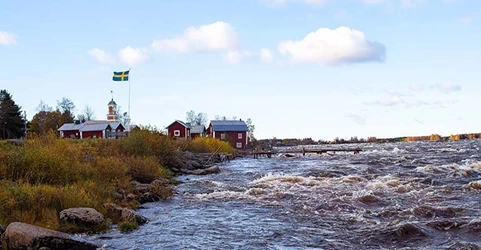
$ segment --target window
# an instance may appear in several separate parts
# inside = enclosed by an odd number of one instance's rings
[[[242,143],[238,142],[237,144],[236,142],[236,148],[242,148]]]
[[[238,139],[242,139],[242,133],[238,133]]]
[[[174,136],[178,137],[179,135],[180,137],[180,130],[174,130]]]
[[[221,140],[225,140],[226,136],[225,134],[221,134]]]

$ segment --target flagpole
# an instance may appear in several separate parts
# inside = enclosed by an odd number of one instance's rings
[[[130,132],[131,114],[130,105],[131,93],[130,78],[131,80],[130,73],[131,68],[129,68],[129,76],[128,80],[129,84],[129,93],[128,110],[128,119],[129,121],[127,131]]]

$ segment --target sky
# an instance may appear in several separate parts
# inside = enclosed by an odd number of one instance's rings
[[[0,89],[6,89],[30,119],[34,116],[41,101],[53,107],[64,97],[71,99],[76,106],[76,114],[81,113],[87,105],[93,109],[97,119],[106,119],[107,105],[112,96],[123,112],[128,111],[130,86],[130,113],[133,123],[164,128],[176,120],[185,120],[187,111],[206,113],[208,119],[226,116],[245,120],[250,118],[255,126],[255,138],[309,138],[327,140],[342,138],[390,137],[481,132],[481,116],[477,113],[481,100],[481,0],[259,0],[93,1],[64,1],[2,0],[0,11]],[[122,71],[130,69],[130,82],[112,82],[113,71]]]

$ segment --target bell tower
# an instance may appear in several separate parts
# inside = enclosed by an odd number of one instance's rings
[[[111,100],[108,104],[108,109],[107,120],[110,121],[118,121],[119,116],[117,112],[117,106],[116,102],[113,100],[113,96]]]

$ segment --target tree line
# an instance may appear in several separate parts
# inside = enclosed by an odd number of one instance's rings
[[[43,135],[51,131],[57,132],[58,129],[65,123],[72,123],[76,119],[83,122],[95,119],[95,115],[93,109],[87,105],[81,112],[76,115],[75,113],[76,107],[74,103],[71,99],[64,97],[57,101],[55,109],[41,100],[36,110],[37,112],[33,117],[31,121],[27,120],[25,112],[21,112],[21,106],[17,105],[13,99],[12,95],[6,90],[0,90],[0,139],[13,139],[25,137],[27,136],[27,132],[39,135]]]

